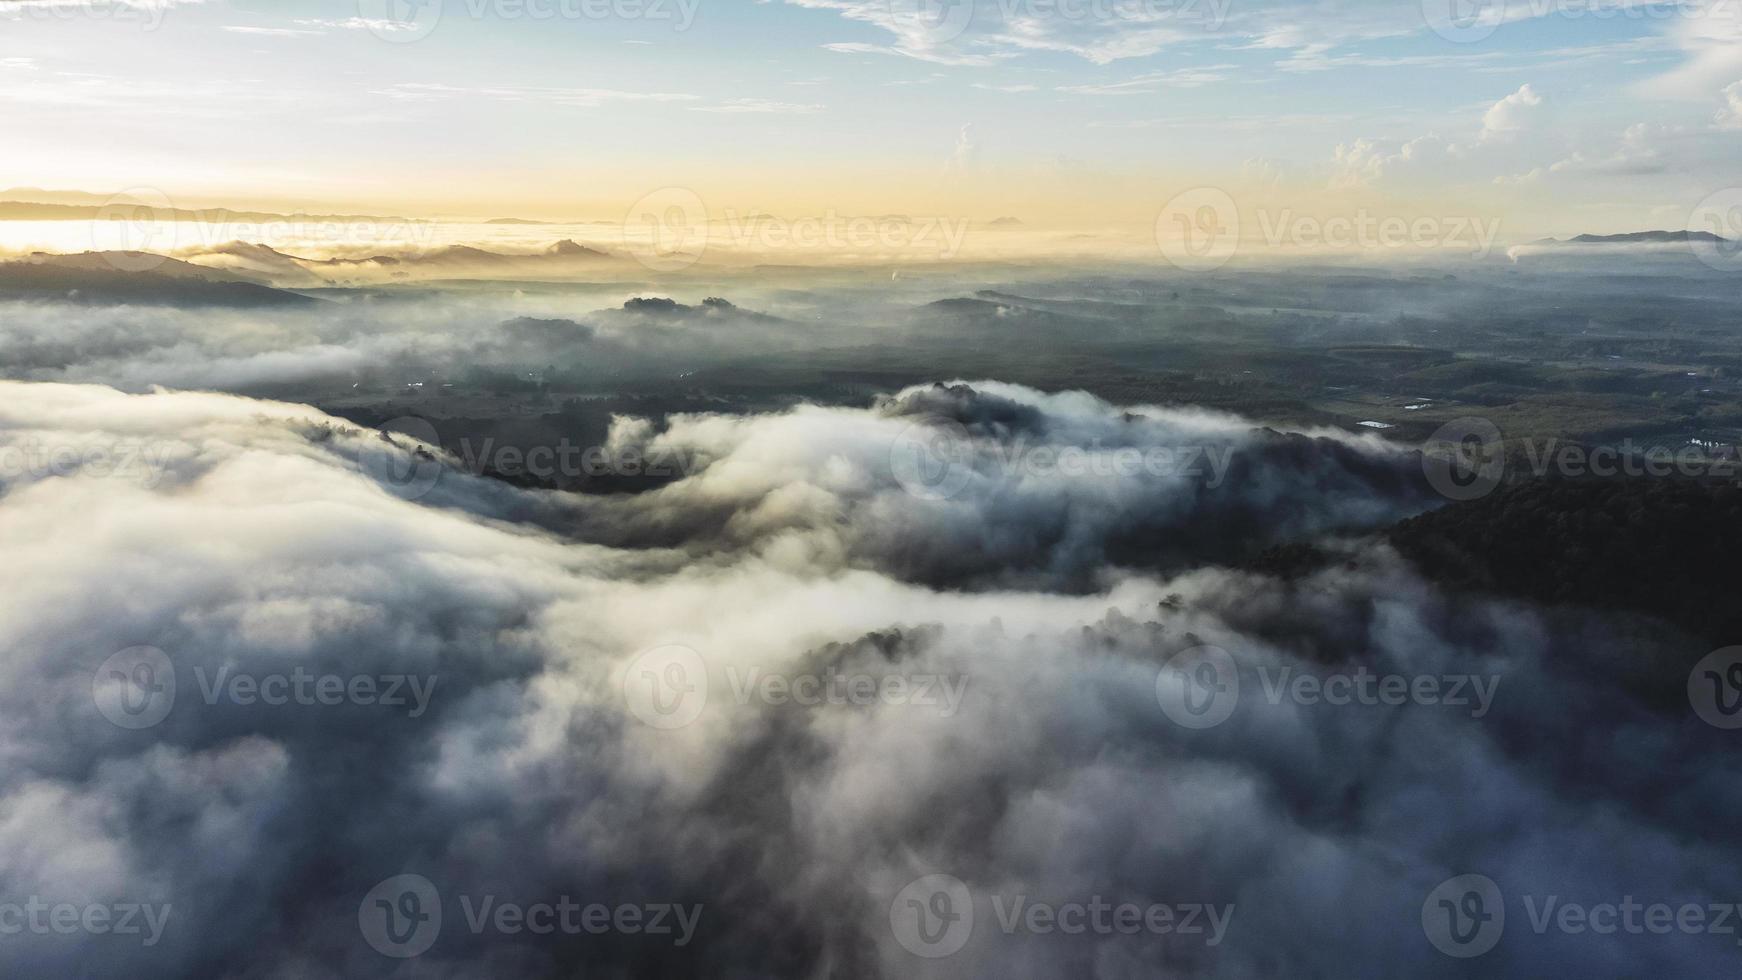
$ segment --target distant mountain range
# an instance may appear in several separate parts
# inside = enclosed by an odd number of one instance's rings
[[[1674,231],[1654,230],[1610,235],[1584,234],[1565,240],[1550,238],[1542,239],[1532,243],[1536,245],[1640,244],[1662,244],[1693,243],[1728,244],[1730,240],[1710,232],[1696,231]]]
[[[42,203],[22,201],[0,201],[0,221],[81,221],[135,219],[137,214],[126,209],[129,205],[149,209],[152,220],[215,223],[349,223],[370,222],[386,224],[434,224],[427,221],[394,216],[350,214],[312,214],[299,212],[290,214],[254,211],[238,211],[225,208],[199,209],[163,208],[125,198],[114,198],[99,204]]]
[[[0,189],[0,220],[52,221],[57,220],[94,220],[106,209],[112,210],[129,205],[152,207],[153,203],[125,194],[104,195],[80,191],[60,191],[37,188]],[[177,221],[230,222],[261,222],[362,221],[435,224],[444,223],[466,224],[466,220],[443,221],[434,219],[416,219],[387,215],[312,213],[300,211],[284,213],[218,208],[176,208],[171,211]],[[489,225],[540,226],[581,223],[507,217],[499,217],[480,222]],[[111,214],[106,217],[133,217],[129,214]]]
[[[262,244],[236,241],[198,251],[182,251],[179,258],[138,251],[91,251],[73,254],[34,253],[18,261],[0,262],[0,298],[63,298],[92,303],[112,302],[244,306],[301,304],[313,301],[290,290],[359,283],[439,279],[561,277],[617,258],[608,253],[566,239],[533,253],[500,253],[461,244],[399,254],[319,259],[293,255]]]
[[[72,255],[35,254],[26,260],[0,263],[0,298],[69,302],[98,305],[122,304],[154,306],[251,308],[308,306],[321,302],[317,299],[242,278],[230,273],[144,252],[89,252]]]
[[[361,254],[324,258],[311,258],[287,253],[259,243],[232,242],[193,252],[178,252],[195,266],[222,270],[250,280],[282,287],[299,288],[372,281],[412,281],[439,278],[520,278],[571,275],[596,264],[617,259],[612,254],[565,239],[535,252],[496,252],[468,245],[451,245],[419,250],[397,250],[389,254]]]

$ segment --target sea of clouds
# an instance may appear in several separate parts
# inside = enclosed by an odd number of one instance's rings
[[[0,400],[0,972],[16,976],[343,978],[347,976],[1438,977],[1575,975],[1730,976],[1739,953],[1733,936],[1538,931],[1515,903],[1502,940],[1478,961],[1446,956],[1423,927],[1431,892],[1455,875],[1484,874],[1510,896],[1714,904],[1742,899],[1742,852],[1729,829],[1742,792],[1722,731],[1638,704],[1616,676],[1641,643],[1599,618],[1440,592],[1367,532],[1434,505],[1416,458],[1367,439],[1271,430],[1244,420],[982,383],[909,388],[869,406],[621,422],[617,438],[679,448],[698,462],[685,477],[640,495],[586,496],[520,489],[471,474],[437,451],[293,405],[223,395],[6,381]],[[1476,681],[1486,701],[1331,702],[1273,691],[1288,678],[1362,674]],[[1168,908],[1170,925],[1068,931],[1013,911],[1034,906]],[[1268,545],[1316,539],[1334,556],[1317,571],[1281,579],[1242,564]],[[1154,447],[1194,447],[1221,471],[1116,466]],[[1177,697],[1208,666],[1230,699],[1207,718]],[[607,928],[527,929],[564,905],[605,907]],[[939,905],[925,883],[941,875],[967,899]],[[78,910],[32,929],[29,903]],[[956,916],[941,933],[903,918],[929,910]],[[157,931],[113,928],[129,906]]]

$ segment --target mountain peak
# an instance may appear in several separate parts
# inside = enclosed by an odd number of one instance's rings
[[[1703,242],[1717,244],[1728,243],[1728,239],[1710,232],[1692,231],[1649,230],[1629,233],[1604,235],[1582,234],[1565,241],[1550,238],[1542,240],[1537,244],[1646,244]]]

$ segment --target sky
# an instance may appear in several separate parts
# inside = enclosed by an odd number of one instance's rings
[[[1730,0],[1651,4],[1601,0],[818,0],[119,0],[0,0],[0,186],[112,193],[146,187],[187,206],[318,206],[434,216],[617,220],[641,197],[669,186],[694,191],[712,211],[779,214],[939,214],[984,221],[1007,215],[1046,228],[1145,226],[1177,195],[1210,186],[1279,212],[1446,218],[1505,215],[1507,236],[1684,227],[1703,202],[1742,183],[1742,3]]]

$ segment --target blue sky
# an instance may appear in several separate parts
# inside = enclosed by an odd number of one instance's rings
[[[1376,206],[1503,210],[1547,231],[1669,223],[1707,195],[1742,182],[1742,3],[1715,0],[1653,5],[1604,0],[1498,0],[1461,7],[1467,19],[1448,20],[1453,0],[1277,2],[1270,0],[986,0],[925,8],[920,0],[437,0],[420,10],[389,0],[0,0],[1,185],[114,190],[146,185],[194,202],[326,203],[469,214],[605,215],[652,188],[677,183],[751,210],[1011,212],[1047,225],[1141,223],[1173,192],[1198,185],[1235,186],[1305,208]]]

